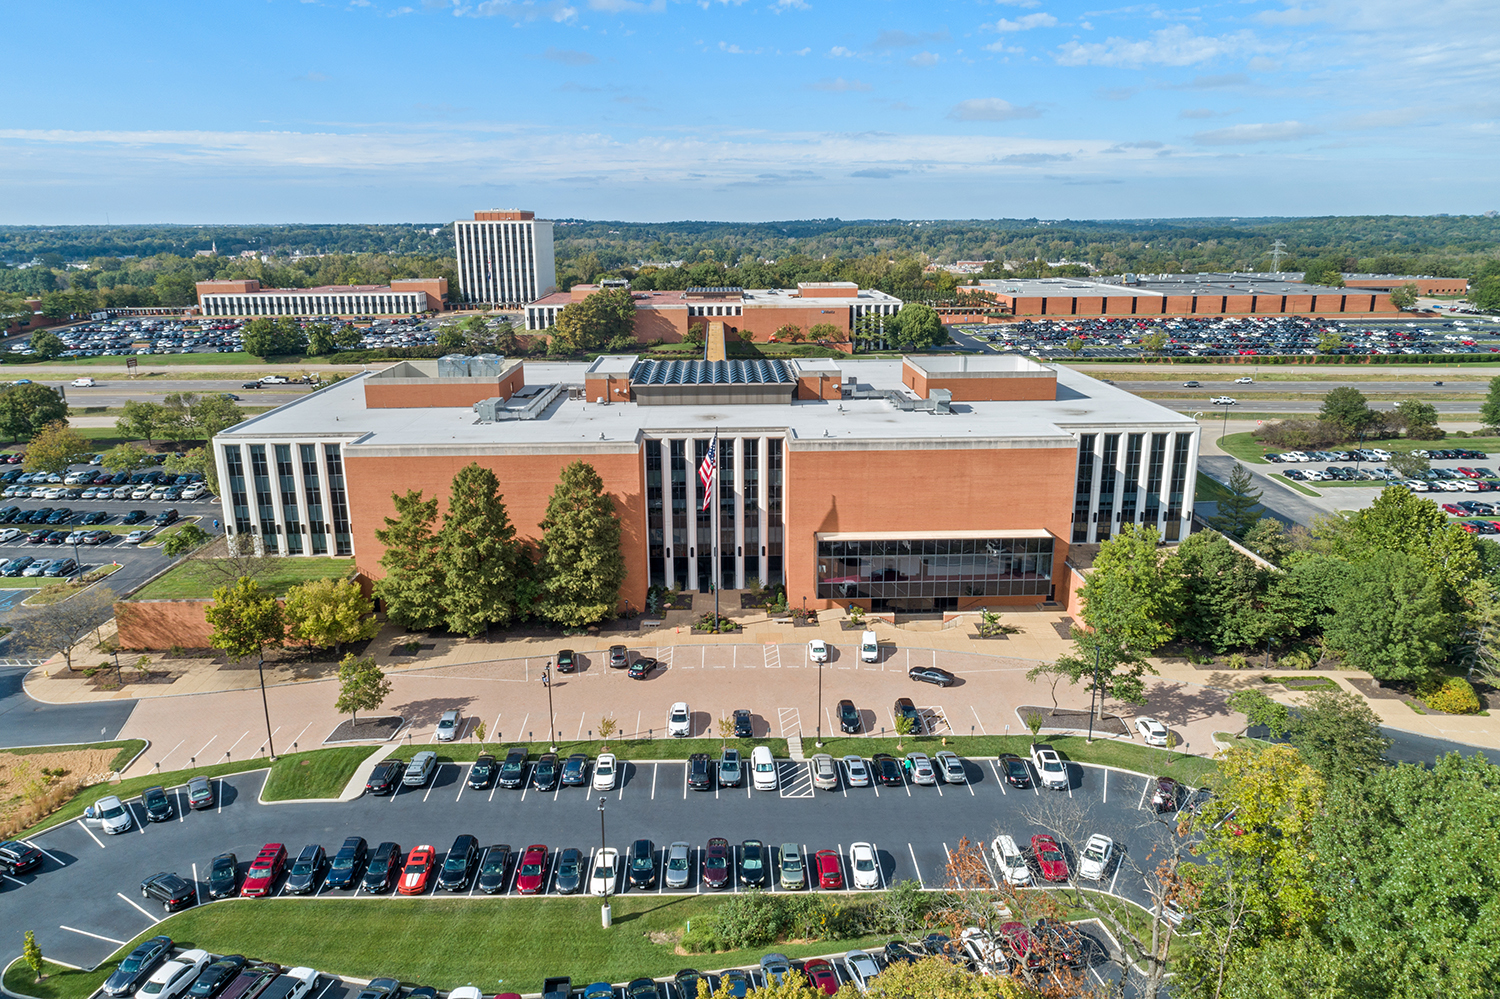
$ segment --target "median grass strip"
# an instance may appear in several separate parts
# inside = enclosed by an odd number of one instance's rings
[[[572,753],[584,753],[592,758],[605,751],[611,752],[621,759],[630,761],[685,760],[693,753],[707,753],[717,758],[725,745],[740,749],[747,766],[751,750],[758,745],[767,745],[778,758],[786,758],[789,752],[786,739],[741,740],[657,738],[653,739],[626,740],[610,738],[607,751],[599,740],[561,741],[555,743],[559,757],[564,760]],[[482,744],[470,741],[432,744],[404,744],[395,755],[407,760],[422,750],[436,752],[440,763],[472,762],[483,751],[501,758],[509,747],[520,745],[526,747],[531,761],[552,748],[549,743],[530,741],[503,741],[488,739]]]
[[[133,599],[210,599],[216,587],[233,585],[234,581],[232,574],[221,570],[216,560],[191,558],[184,561],[134,594]],[[328,578],[342,578],[353,572],[355,567],[352,559],[328,557],[282,558],[271,572],[256,577],[261,589],[282,597],[293,586],[307,581]]]

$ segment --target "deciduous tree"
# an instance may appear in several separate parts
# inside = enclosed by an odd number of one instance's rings
[[[357,657],[351,653],[344,656],[338,668],[339,693],[335,707],[340,712],[350,712],[352,726],[357,725],[357,710],[373,711],[378,709],[389,695],[392,684],[377,665],[373,656]]]
[[[1406,283],[1391,290],[1389,298],[1393,306],[1402,311],[1411,309],[1416,305],[1419,293],[1417,285],[1413,283]]]
[[[1304,761],[1330,782],[1349,777],[1362,778],[1379,768],[1392,742],[1380,732],[1380,721],[1363,698],[1343,689],[1313,691],[1305,703],[1292,713],[1287,738],[1300,752]]]
[[[71,597],[32,609],[24,609],[10,620],[14,629],[9,636],[10,648],[24,649],[44,658],[60,653],[71,670],[75,642],[85,633],[110,618],[116,596],[108,586],[96,585]]]
[[[273,594],[262,590],[258,583],[249,578],[241,578],[231,587],[219,587],[214,590],[213,601],[203,612],[212,629],[209,643],[237,661],[253,655],[262,660],[266,648],[282,645],[285,638],[285,625],[281,606]]]
[[[29,345],[35,355],[45,360],[51,360],[61,355],[67,347],[57,334],[47,330],[41,330],[32,334],[29,339]]]
[[[170,558],[174,558],[187,553],[207,543],[211,538],[208,532],[196,524],[185,524],[175,533],[162,543],[161,549],[163,554]]]
[[[1371,421],[1372,417],[1366,398],[1360,390],[1352,386],[1338,386],[1326,394],[1319,411],[1319,419],[1332,422],[1340,426],[1349,437],[1353,437]]]
[[[499,491],[499,483],[493,471],[472,463],[455,474],[447,510],[438,536],[440,564],[444,574],[446,621],[449,629],[472,637],[487,630],[491,624],[508,625],[515,612],[519,557],[515,531]]]
[[[1102,544],[1081,592],[1083,603],[1082,617],[1095,630],[1108,634],[1112,643],[1133,652],[1148,653],[1169,641],[1175,634],[1182,584],[1179,574],[1169,567],[1158,547],[1160,536],[1153,526],[1125,525],[1117,535]]]
[[[895,348],[905,350],[922,350],[948,343],[949,338],[938,314],[931,306],[921,303],[906,304],[894,317],[884,317],[885,337]]]
[[[23,468],[28,471],[60,472],[93,452],[92,443],[70,428],[65,421],[57,421],[40,429],[32,439],[24,455]]]
[[[134,400],[126,400],[122,407],[122,415],[116,419],[116,430],[124,436],[144,439],[148,444],[161,435],[161,431],[168,421],[168,413],[162,404],[148,401]]]
[[[386,528],[376,530],[376,539],[386,548],[380,560],[386,575],[375,584],[375,594],[382,602],[388,618],[408,629],[425,630],[436,628],[443,622],[445,611],[445,571],[439,559],[439,545],[435,530],[438,502],[437,498],[423,499],[421,491],[410,491],[405,494],[392,494],[397,516],[385,519]]]
[[[43,956],[40,948],[35,941],[33,930],[29,929],[25,931],[23,943],[23,959],[25,963],[33,972],[37,983],[41,982],[44,977],[43,972]]]
[[[222,394],[214,394],[200,397],[192,409],[192,422],[200,436],[209,441],[215,436],[228,428],[244,421],[246,417],[240,406],[233,400]]]
[[[1479,418],[1482,425],[1487,428],[1500,428],[1500,375],[1489,380],[1487,394],[1485,400],[1481,405]]]
[[[0,430],[10,441],[29,442],[42,427],[68,418],[68,407],[56,391],[47,386],[33,383],[6,387],[0,391]]]
[[[629,289],[622,288],[593,292],[580,302],[569,303],[559,315],[552,331],[554,342],[560,342],[569,352],[598,351],[617,338],[624,336],[633,337],[636,311],[633,298]]]
[[[569,628],[582,628],[599,622],[615,614],[626,572],[621,544],[621,529],[613,501],[595,467],[581,459],[564,467],[540,526],[542,530],[540,576],[541,592],[536,609],[543,617]]]
[[[288,590],[285,599],[285,615],[291,636],[318,648],[334,647],[341,652],[343,645],[372,638],[381,626],[374,614],[373,602],[364,596],[359,585],[351,580],[326,578],[303,583]]]
[[[1370,558],[1353,564],[1332,599],[1332,613],[1325,618],[1324,634],[1329,644],[1343,652],[1348,665],[1368,671],[1378,680],[1414,682],[1431,673],[1445,658],[1449,642],[1455,637],[1452,619],[1444,610],[1440,584],[1415,557],[1398,552],[1378,551]]]
[[[102,460],[103,467],[115,472],[139,470],[153,464],[151,452],[135,444],[124,443],[116,445],[105,451]]]

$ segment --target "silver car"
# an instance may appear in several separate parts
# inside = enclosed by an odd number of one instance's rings
[[[917,752],[910,752],[905,759],[905,768],[913,783],[919,785],[936,786],[937,780],[931,762],[925,753]]]
[[[839,790],[839,780],[838,769],[831,755],[824,753],[820,753],[813,756],[809,762],[815,788],[826,790]]]
[[[436,768],[437,760],[436,754],[431,751],[424,751],[416,754],[408,764],[402,780],[404,786],[423,786],[430,780]]]
[[[872,980],[879,972],[879,966],[873,957],[865,951],[859,950],[851,950],[845,954],[845,964],[851,978],[857,989],[863,993],[868,992]]]
[[[857,755],[845,755],[842,760],[844,767],[846,781],[850,787],[866,787],[870,785],[870,774],[868,765],[862,757]]]
[[[938,775],[943,782],[949,784],[963,784],[967,782],[967,775],[962,759],[954,752],[947,750],[942,750],[935,754],[934,760]]]
[[[691,871],[691,848],[687,842],[673,842],[668,850],[665,868],[664,882],[667,888],[686,888],[689,882]]]

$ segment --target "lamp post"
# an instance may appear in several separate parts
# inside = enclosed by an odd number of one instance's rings
[[[273,763],[277,758],[272,740],[272,732],[269,717],[268,703],[264,681],[263,667],[264,666],[263,649],[258,658],[258,669],[260,688],[262,694],[264,715],[267,731],[267,745],[269,752],[268,759]]]
[[[1092,744],[1092,738],[1095,709],[1095,698],[1099,693],[1099,676],[1100,658],[1102,654],[1102,645],[1098,643],[1102,635],[1096,634],[1096,651],[1093,680],[1091,691],[1091,705],[1090,709],[1087,742]]]
[[[821,721],[823,716],[822,693],[823,684],[822,680],[824,660],[820,659],[818,663],[818,698],[816,740],[816,746],[821,749],[823,745],[821,738]],[[826,660],[826,645],[824,658]]]
[[[557,747],[554,741],[555,735],[555,718],[553,712],[553,701],[550,683],[550,670],[553,662],[549,658],[547,666],[542,675],[542,682],[547,691],[549,707],[549,744],[551,751],[556,752]]]
[[[604,901],[601,908],[601,920],[603,928],[610,928],[612,924],[612,912],[609,897],[610,884],[606,882],[604,886]],[[601,846],[600,850],[601,856],[606,848],[604,815],[605,811],[605,799],[601,797],[598,804],[601,834]]]

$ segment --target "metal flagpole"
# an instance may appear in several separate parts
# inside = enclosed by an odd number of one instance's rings
[[[714,595],[714,632],[719,633],[720,619],[719,591],[722,578],[719,549],[720,543],[720,528],[719,475],[718,471],[720,459],[717,449],[718,434],[716,430],[711,446],[713,456],[712,479],[710,490],[711,501],[713,505],[711,522],[713,535],[712,542],[712,584]]]

